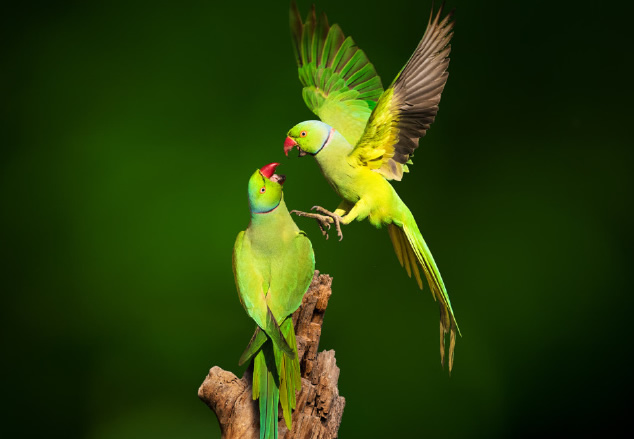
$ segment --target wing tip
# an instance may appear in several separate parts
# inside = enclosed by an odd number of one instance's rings
[[[280,339],[280,344],[279,348],[292,359],[296,357],[294,350],[290,346],[287,341],[282,332],[280,327],[277,322],[274,315],[271,310],[267,304],[267,314],[269,318],[269,321],[273,326],[272,330],[276,332],[275,333]],[[268,322],[267,325],[268,328]]]

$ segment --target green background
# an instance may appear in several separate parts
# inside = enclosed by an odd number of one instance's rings
[[[197,397],[197,389],[213,364],[243,374],[237,363],[254,327],[239,303],[230,269],[234,236],[248,225],[246,183],[253,170],[272,161],[282,161],[287,205],[304,210],[316,204],[334,208],[338,202],[312,159],[286,159],[281,150],[286,131],[296,123],[312,117],[302,101],[289,39],[287,2],[72,2],[23,3],[3,11],[1,31],[0,107],[2,155],[0,161],[2,301],[1,318],[2,437],[127,438],[220,438],[216,417]],[[375,230],[366,222],[346,226],[344,242],[323,239],[313,221],[297,219],[313,240],[318,269],[334,277],[333,294],[325,319],[321,349],[335,349],[341,372],[339,388],[347,402],[339,437],[508,437],[607,432],[623,420],[632,385],[629,336],[632,157],[631,127],[631,28],[628,5],[570,2],[454,2],[457,20],[448,82],[437,119],[417,152],[411,174],[394,186],[413,212],[443,274],[462,332],[451,377],[439,365],[437,308],[427,289],[421,293],[399,265],[385,230]],[[387,86],[408,58],[424,31],[431,1],[322,0],[318,6],[365,50]],[[299,2],[303,16],[310,3]]]

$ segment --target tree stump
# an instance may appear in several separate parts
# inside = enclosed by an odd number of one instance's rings
[[[301,306],[294,312],[292,317],[295,328],[302,381],[302,387],[297,396],[297,406],[292,415],[292,430],[288,432],[280,407],[278,423],[279,437],[286,439],[296,438],[315,439],[337,438],[345,403],[345,399],[339,395],[338,387],[339,369],[336,365],[334,350],[318,352],[318,348],[324,315],[331,293],[332,278],[327,275],[321,275],[316,271],[310,286],[303,299]],[[214,365],[198,391],[199,398],[208,405],[218,418],[223,439],[259,439],[259,415],[258,402],[252,400],[252,365],[247,369],[240,380],[233,374]]]

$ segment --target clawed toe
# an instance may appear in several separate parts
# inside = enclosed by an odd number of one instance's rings
[[[293,213],[299,216],[315,219],[317,221],[321,231],[324,236],[328,239],[328,231],[331,227],[331,223],[334,222],[333,218],[327,216],[311,213],[304,212],[295,210],[293,210],[289,213]]]
[[[341,224],[342,218],[341,216],[329,211],[324,208],[320,206],[313,206],[310,210],[315,210],[327,216],[330,221],[328,224],[328,228],[330,228],[330,223],[334,222],[340,242],[343,238],[343,236],[341,228]]]
[[[339,236],[339,240],[340,242],[343,238],[343,236],[341,228],[341,217],[337,215],[333,215],[333,217],[338,236]]]

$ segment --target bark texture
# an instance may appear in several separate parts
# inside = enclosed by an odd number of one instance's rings
[[[292,415],[292,431],[287,431],[280,406],[278,425],[279,437],[286,439],[297,438],[308,439],[337,438],[346,399],[339,396],[338,387],[339,369],[336,365],[334,350],[318,352],[318,348],[324,315],[331,293],[332,278],[327,275],[321,275],[316,270],[311,284],[303,299],[302,304],[292,316],[296,334],[302,379],[302,387],[297,396],[297,406]],[[229,372],[214,365],[198,391],[198,397],[214,411],[220,424],[223,439],[259,439],[259,421],[258,402],[252,400],[252,367],[248,368],[241,379]]]

